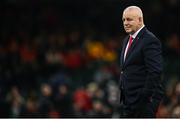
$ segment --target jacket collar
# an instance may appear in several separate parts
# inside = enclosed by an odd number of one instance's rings
[[[135,39],[139,33],[145,26],[143,25],[142,27],[133,34],[131,35],[133,39]]]
[[[127,51],[125,62],[124,59],[124,54],[125,50],[128,40],[129,37],[128,36],[125,38],[125,42],[123,43],[123,47],[121,55],[121,64],[123,68],[126,63],[127,65],[127,63],[129,59],[129,57],[132,51],[135,47],[137,43],[137,42],[143,34],[147,29],[146,27],[143,27],[139,32],[135,38],[134,40],[133,38],[133,42],[131,47],[128,52]]]

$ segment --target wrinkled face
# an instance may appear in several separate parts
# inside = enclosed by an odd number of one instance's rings
[[[137,12],[138,11],[129,10],[125,10],[123,13],[122,21],[123,21],[124,28],[126,32],[126,33],[131,34],[135,33],[142,25],[142,17],[139,16]]]

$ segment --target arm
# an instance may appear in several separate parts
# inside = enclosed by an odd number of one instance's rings
[[[150,37],[150,39],[148,39],[145,45],[143,50],[144,54],[144,60],[146,68],[147,74],[145,85],[143,91],[144,96],[145,94],[145,98],[149,98],[151,97],[153,101],[153,103],[152,103],[154,108],[157,108],[164,94],[163,88],[162,86],[161,75],[163,67],[162,58],[161,44],[159,40],[158,39],[154,37]]]
[[[143,112],[144,107],[148,105],[147,104],[151,99],[152,105],[152,106],[154,109],[156,111],[160,102],[162,98],[164,93],[161,82],[162,64],[161,48],[161,44],[159,40],[157,38],[153,37],[149,37],[144,40],[146,40],[144,44],[143,50],[144,64],[146,68],[147,76],[146,74],[145,84],[140,96],[141,98],[139,101],[138,105],[137,103],[137,110],[142,110]],[[142,112],[139,111],[137,114]]]
[[[160,99],[159,98],[161,97],[157,97],[157,92],[160,96],[162,94],[161,85],[161,81],[162,65],[162,59],[161,48],[161,44],[159,40],[157,38],[153,37],[149,39],[145,45],[143,50],[144,54],[144,60],[146,68],[147,74],[145,85],[143,91],[149,96],[155,96],[154,98]]]

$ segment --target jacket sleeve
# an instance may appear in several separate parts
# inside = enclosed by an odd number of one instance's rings
[[[143,49],[144,59],[147,75],[144,88],[143,90],[144,94],[148,96],[148,97],[151,96],[156,99],[159,100],[161,100],[163,93],[163,91],[161,79],[162,70],[163,70],[162,55],[161,44],[159,40],[155,37],[150,37],[146,42],[144,47]]]
[[[145,43],[144,42],[143,52],[144,58],[144,62],[146,69],[147,75],[145,80],[145,84],[140,96],[141,98],[138,104],[137,103],[137,108],[141,110],[142,109],[143,111],[144,106],[147,106],[147,103],[151,98],[152,102],[152,106],[157,112],[157,109],[162,98],[164,94],[164,88],[162,85],[161,76],[163,68],[162,59],[161,43],[160,42],[156,37],[147,37]]]

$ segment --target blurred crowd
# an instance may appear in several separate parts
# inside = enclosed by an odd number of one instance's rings
[[[122,41],[126,34],[123,31],[121,20],[121,10],[129,4],[122,4],[119,0],[107,1],[96,0],[98,1],[88,0],[85,2],[82,0],[75,1],[71,0],[60,1],[56,0],[51,1],[47,0],[43,2],[39,0],[26,1],[22,0],[8,0],[0,5],[1,9],[0,14],[2,19],[1,23],[0,48],[0,117],[10,117],[14,118],[19,117],[73,117],[105,117],[110,118],[119,116],[121,110],[118,104],[118,97],[119,91],[118,84],[120,73],[119,59],[121,50]],[[180,3],[176,0],[166,0],[162,3],[160,0],[152,0],[151,3],[153,10],[149,11],[147,6],[150,2],[141,3],[133,1],[138,5],[145,6],[145,20],[147,19],[147,25],[158,36],[162,43],[164,62],[164,70],[162,78],[165,89],[165,94],[157,113],[157,117],[180,117],[180,36],[178,30],[179,18],[178,13]]]
[[[69,116],[72,114],[71,109],[75,108],[77,116],[83,116],[84,114],[77,114],[79,113],[84,113],[95,110],[92,109],[97,107],[100,112],[106,107],[106,113],[113,113],[109,106],[111,106],[107,102],[111,103],[111,99],[106,99],[107,97],[111,98],[111,95],[115,95],[113,90],[116,90],[117,86],[116,83],[119,77],[119,68],[116,62],[118,56],[117,51],[118,49],[117,44],[114,39],[108,38],[104,43],[98,39],[96,40],[90,36],[84,38],[84,41],[79,41],[80,32],[74,31],[67,36],[62,36],[58,34],[51,34],[43,39],[41,35],[37,38],[28,40],[29,39],[23,39],[23,41],[18,42],[15,36],[1,47],[1,95],[3,95],[2,100],[8,101],[8,104],[12,104],[13,114],[14,112],[17,117],[16,110],[19,116],[22,105],[28,108],[33,108],[33,114],[30,116],[37,116],[39,112],[39,108],[42,109],[43,114],[49,114],[53,109],[57,111],[60,117]],[[30,115],[31,113],[27,109],[27,112],[21,112],[24,114]],[[3,109],[6,108],[9,106],[5,106]],[[80,109],[84,112],[79,112]],[[91,113],[94,115],[95,111]]]

